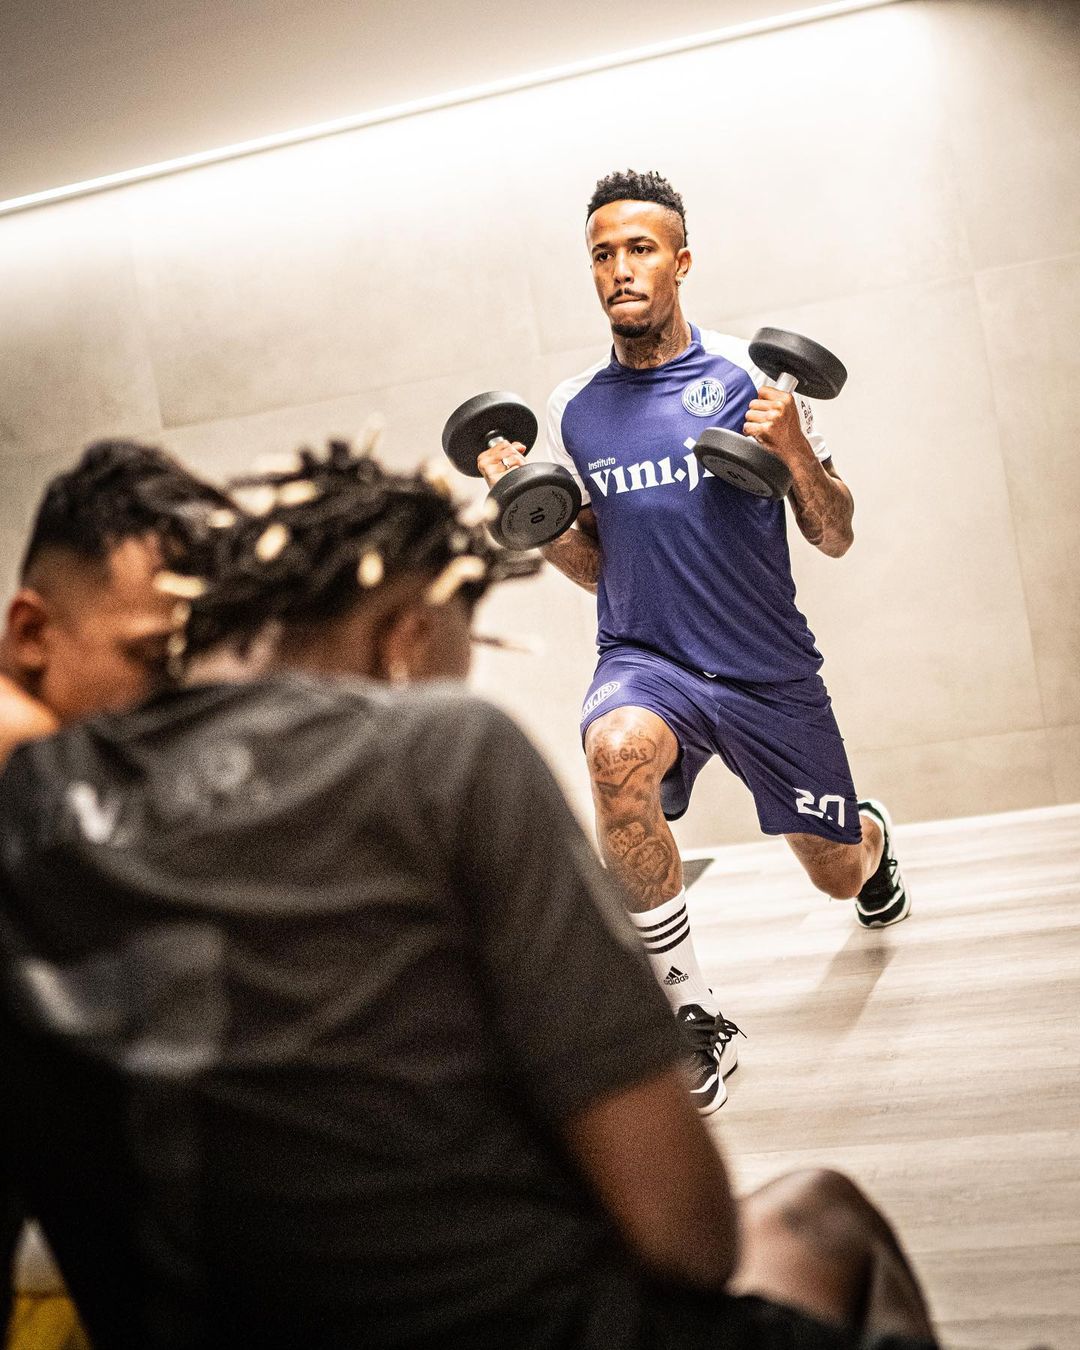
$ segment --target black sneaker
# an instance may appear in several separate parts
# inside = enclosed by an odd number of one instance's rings
[[[689,1078],[691,1095],[701,1115],[711,1114],[723,1105],[727,1096],[723,1079],[737,1067],[737,1047],[733,1038],[737,1034],[743,1034],[737,1026],[718,1012],[713,1014],[697,1003],[682,1005],[675,1015],[687,1050],[685,1061]]]
[[[910,902],[893,849],[891,833],[892,823],[885,806],[874,798],[858,802],[859,814],[868,816],[878,824],[883,833],[883,847],[881,860],[875,872],[864,884],[856,899],[856,912],[859,923],[866,928],[884,927],[904,920],[910,911]]]

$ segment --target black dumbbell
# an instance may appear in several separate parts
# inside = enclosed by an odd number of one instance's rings
[[[773,328],[761,328],[749,345],[750,358],[768,376],[773,387],[789,393],[797,388],[806,396],[815,399],[832,399],[839,394],[847,379],[847,369],[834,355],[821,345],[799,334]],[[705,468],[734,486],[758,496],[782,500],[791,488],[791,474],[784,462],[753,438],[725,428],[706,428],[694,447],[694,452]]]
[[[490,490],[488,501],[495,506],[488,527],[495,540],[509,549],[525,550],[541,546],[564,532],[575,520],[581,506],[581,490],[565,467],[540,462],[516,467],[501,477]],[[528,452],[535,441],[538,427],[535,415],[516,394],[505,392],[487,392],[467,400],[453,412],[443,428],[442,443],[446,455],[464,475],[482,477],[477,461],[482,452],[503,440],[523,444]]]

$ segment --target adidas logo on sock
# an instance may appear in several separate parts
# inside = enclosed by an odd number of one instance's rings
[[[687,981],[690,977],[673,965],[663,979],[664,985],[675,985]]]

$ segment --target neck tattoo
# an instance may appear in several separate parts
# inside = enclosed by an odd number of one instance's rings
[[[671,324],[666,326],[663,330],[647,333],[638,338],[613,337],[616,353],[621,364],[631,368],[650,368],[662,365],[680,355],[691,342],[690,326],[681,315],[676,315]]]

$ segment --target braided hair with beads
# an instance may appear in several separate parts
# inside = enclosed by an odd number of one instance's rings
[[[403,474],[387,470],[367,451],[355,453],[346,441],[333,440],[324,456],[306,448],[299,451],[293,468],[234,479],[228,484],[236,509],[215,514],[211,536],[199,559],[203,575],[164,573],[159,585],[191,606],[172,655],[184,659],[222,643],[249,644],[269,623],[311,623],[338,617],[380,585],[409,574],[428,578],[428,603],[443,604],[459,591],[474,604],[494,581],[535,574],[540,559],[496,548],[439,479],[421,473]]]

